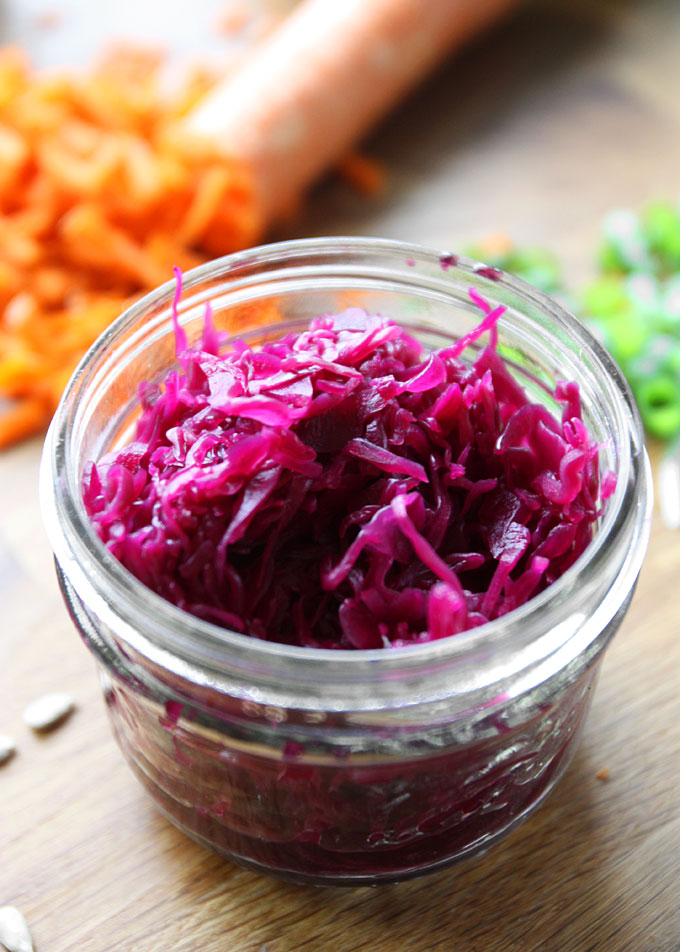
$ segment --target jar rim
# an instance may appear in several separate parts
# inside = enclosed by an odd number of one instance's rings
[[[640,418],[624,375],[594,336],[558,302],[514,276],[499,272],[463,255],[388,239],[336,237],[285,241],[256,247],[211,261],[183,274],[183,293],[214,277],[224,277],[244,266],[274,262],[284,267],[301,256],[362,254],[381,255],[392,261],[400,259],[414,281],[418,280],[418,265],[440,265],[444,257],[451,257],[450,271],[470,279],[490,293],[500,289],[538,308],[593,355],[602,371],[614,417],[621,457],[616,489],[590,543],[575,563],[548,588],[505,616],[454,636],[401,648],[336,651],[268,642],[221,627],[188,614],[142,585],[102,544],[89,521],[73,471],[73,423],[76,406],[96,364],[147,311],[173,299],[176,284],[172,279],[128,307],[88,350],[69,381],[46,438],[41,469],[41,496],[45,525],[57,560],[78,576],[96,602],[98,612],[120,619],[119,606],[124,606],[129,617],[139,619],[141,613],[153,617],[144,634],[164,655],[178,653],[189,662],[219,664],[215,652],[231,655],[223,661],[228,665],[235,655],[253,665],[283,665],[290,676],[302,664],[307,677],[315,677],[332,662],[335,680],[349,680],[378,666],[382,672],[404,668],[424,670],[427,666],[465,655],[490,652],[499,646],[528,650],[527,658],[551,650],[543,637],[542,647],[533,652],[527,636],[548,605],[557,603],[589,582],[588,576],[602,565],[607,556],[602,549],[618,535],[626,535],[631,552],[620,560],[630,578],[630,589],[640,568],[649,529],[652,495]],[[556,623],[553,648],[557,650],[580,627],[572,625],[562,632]],[[128,622],[123,636],[135,641],[139,635]]]

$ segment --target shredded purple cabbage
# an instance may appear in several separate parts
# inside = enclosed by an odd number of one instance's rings
[[[559,578],[587,548],[603,500],[614,491],[615,477],[608,472],[599,486],[598,448],[582,423],[578,385],[559,381],[554,395],[563,408],[560,422],[542,405],[531,403],[496,351],[496,323],[504,308],[493,309],[472,289],[469,296],[485,315],[478,328],[448,348],[424,355],[421,345],[396,323],[356,308],[314,319],[308,330],[253,349],[238,341],[222,355],[208,308],[201,348],[190,350],[174,317],[180,368],[169,372],[162,388],[144,384],[140,390],[141,411],[134,442],[87,466],[83,484],[84,503],[99,537],[124,566],[152,590],[192,615],[261,639],[318,648],[361,649],[411,645],[453,635],[511,612]],[[487,330],[491,339],[471,366],[459,359],[464,349]]]

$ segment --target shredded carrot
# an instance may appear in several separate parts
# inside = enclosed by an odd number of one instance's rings
[[[169,278],[173,264],[185,269],[252,244],[261,235],[261,223],[246,169],[208,149],[206,144],[177,135],[177,122],[212,87],[209,73],[198,72],[170,97],[161,91],[159,52],[119,48],[87,76],[34,74],[20,51],[0,49],[0,448],[43,430],[57,405],[61,391],[82,353],[131,300]]]
[[[27,434],[33,433],[40,429],[44,424],[46,408],[45,401],[37,397],[28,397],[13,401],[8,407],[0,412],[0,448],[4,448],[25,438]]]
[[[225,8],[218,12],[214,25],[217,32],[223,35],[230,37],[244,30],[253,16],[253,10],[248,4],[237,0],[232,0]]]
[[[482,254],[490,258],[500,257],[505,256],[511,253],[513,249],[513,242],[509,235],[503,232],[497,232],[488,235],[480,242],[480,250]]]
[[[39,30],[52,30],[61,25],[62,17],[60,11],[52,9],[41,11],[35,18],[35,23]]]
[[[349,153],[339,163],[337,170],[341,177],[360,192],[373,197],[384,192],[386,185],[386,177],[384,168],[377,160],[358,153]]]

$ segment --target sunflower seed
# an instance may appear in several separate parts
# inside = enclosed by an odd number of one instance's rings
[[[74,698],[66,692],[53,692],[40,697],[27,706],[22,715],[25,723],[35,731],[46,731],[54,727],[65,719],[73,710],[75,706]]]
[[[15,751],[16,747],[14,740],[9,735],[0,734],[0,765],[4,764],[5,762],[9,760]]]
[[[10,952],[33,952],[33,946],[31,936],[25,919],[19,910],[11,906],[0,907],[0,943]]]

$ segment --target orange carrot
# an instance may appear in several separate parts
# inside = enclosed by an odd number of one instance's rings
[[[5,448],[40,430],[44,425],[46,410],[45,401],[38,397],[30,397],[13,403],[10,407],[0,412],[0,449]]]
[[[220,142],[226,154],[243,159],[252,174],[259,205],[267,221],[287,215],[299,202],[308,186],[343,157],[383,114],[449,52],[520,1],[511,0],[302,0],[280,27],[253,50],[242,66],[213,89],[187,118],[186,125],[192,132]]]
[[[346,155],[338,164],[337,171],[342,178],[359,191],[370,196],[377,195],[384,191],[386,179],[385,172],[381,164],[375,160],[355,152]]]
[[[176,122],[210,86],[205,72],[192,76],[171,101],[160,92],[157,53],[120,50],[87,78],[34,75],[18,51],[0,50],[0,446],[6,446],[46,427],[64,386],[81,354],[134,297],[165,281],[175,264],[187,270],[214,254],[224,254],[252,244],[262,232],[247,171],[201,144],[176,134]]]

